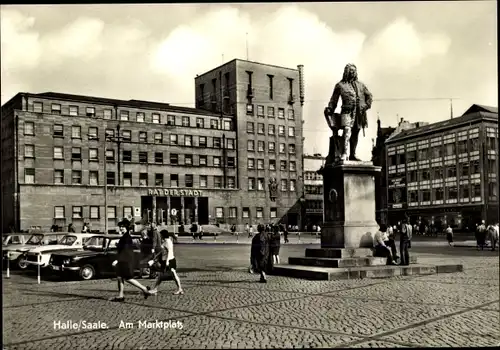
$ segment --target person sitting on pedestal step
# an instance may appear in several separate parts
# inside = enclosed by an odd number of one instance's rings
[[[395,240],[395,234],[397,233],[397,229],[396,226],[393,227],[389,225],[387,229],[387,233],[388,239],[384,242],[386,246],[390,247],[394,260],[397,262],[399,259],[397,252],[397,250]]]
[[[386,245],[385,242],[388,241],[387,226],[388,225],[382,224],[380,227],[379,231],[375,234],[374,239],[375,256],[380,256],[387,257],[388,265],[396,265],[396,261],[394,260],[391,248]]]

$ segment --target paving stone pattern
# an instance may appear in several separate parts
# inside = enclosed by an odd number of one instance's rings
[[[220,263],[220,251],[200,246],[190,246],[189,253],[206,262],[210,269],[202,269],[178,253],[178,258],[185,270],[180,269],[180,275],[186,294],[180,296],[172,295],[175,288],[173,281],[164,281],[158,295],[145,300],[140,291],[126,284],[126,303],[111,303],[106,299],[116,295],[116,281],[108,279],[80,282],[42,282],[39,286],[33,276],[15,275],[4,283],[3,300],[3,340],[5,349],[190,349],[259,348],[406,347],[493,346],[500,345],[499,316],[499,255],[478,253],[466,254],[437,254],[423,253],[418,255],[419,263],[427,264],[442,260],[449,264],[464,263],[464,273],[424,276],[401,276],[396,278],[326,281],[312,281],[270,276],[267,284],[258,284],[258,277],[240,269],[230,270],[227,262],[220,269],[212,268]],[[78,321],[106,322],[107,329],[54,329],[54,321]],[[139,328],[139,321],[167,321],[168,325],[182,323],[182,328]],[[247,257],[243,252],[232,251],[232,255],[241,255],[241,261],[236,264],[238,268],[245,267]],[[146,285],[153,285],[153,280],[140,280]]]

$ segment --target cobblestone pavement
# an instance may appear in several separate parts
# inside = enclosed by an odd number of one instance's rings
[[[39,286],[34,275],[15,273],[3,282],[3,340],[5,349],[108,349],[289,348],[460,346],[500,346],[499,261],[498,253],[465,249],[460,250],[449,247],[412,249],[421,263],[465,264],[463,273],[422,276],[402,276],[390,279],[371,279],[324,281],[312,281],[270,276],[267,284],[257,283],[258,277],[243,270],[248,264],[248,247],[178,245],[176,254],[185,295],[171,295],[176,285],[171,281],[164,282],[158,295],[145,300],[137,290],[127,284],[124,303],[112,303],[106,300],[116,294],[116,282],[110,279],[64,282],[44,279]],[[305,246],[291,245],[282,248],[282,261],[289,256],[303,255]],[[76,325],[76,329],[62,329],[69,322]],[[140,321],[151,321],[150,328],[144,328]],[[148,285],[153,283],[149,280],[141,280]]]

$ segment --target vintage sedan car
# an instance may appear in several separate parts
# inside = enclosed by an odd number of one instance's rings
[[[13,234],[4,234],[2,238],[2,247],[4,247],[16,244],[25,244],[31,236],[31,234],[11,233]]]
[[[62,238],[57,244],[53,245],[47,245],[37,246],[29,250],[25,253],[26,263],[29,265],[36,266],[40,265],[40,267],[44,268],[48,267],[51,255],[56,252],[66,251],[70,251],[83,250],[83,246],[86,241],[96,234],[78,233],[71,233],[62,237]],[[38,257],[40,254],[40,258]]]
[[[37,246],[46,245],[54,245],[58,243],[61,238],[66,234],[63,233],[36,233],[31,235],[29,239],[23,244],[13,244],[2,248],[3,252],[3,256],[4,262],[8,257],[9,262],[15,263],[16,267],[21,269],[25,269],[29,266],[26,262],[26,257],[25,253],[29,250]]]
[[[96,235],[88,239],[84,246],[82,251],[77,251],[53,253],[50,262],[51,269],[56,273],[65,274],[72,274],[83,280],[90,280],[98,276],[115,275],[115,269],[112,265],[113,261],[117,259],[117,245],[121,235],[115,234]],[[139,274],[140,268],[141,257],[140,245],[142,236],[132,235],[132,239],[135,247],[133,252],[137,255],[134,260],[136,270]]]

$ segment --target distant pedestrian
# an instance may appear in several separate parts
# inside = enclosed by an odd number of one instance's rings
[[[232,224],[230,230],[233,236],[236,234],[236,225],[234,224]]]
[[[198,236],[198,237],[201,241],[204,234],[204,230],[202,225],[199,225]]]
[[[478,249],[484,250],[485,243],[486,237],[487,232],[485,224],[485,220],[482,220],[481,224],[477,227],[477,245],[478,245],[477,249],[480,250]]]
[[[321,235],[321,227],[318,225],[316,229],[316,235],[318,239]]]
[[[82,228],[82,231],[80,232],[84,233],[88,233],[89,229],[87,222],[86,224],[85,222]]]
[[[489,225],[488,230],[488,237],[490,241],[492,251],[495,251],[497,245],[499,241],[499,223],[494,224],[496,225]]]
[[[277,226],[273,226],[272,229],[270,243],[271,254],[273,262],[273,264],[279,264],[280,262],[279,256],[280,246],[280,242],[281,238],[280,234],[279,229]]]
[[[254,233],[254,229],[253,225],[250,225],[249,228],[249,236],[247,237],[252,238]]]
[[[71,233],[75,233],[75,230],[72,223],[71,222],[68,226],[68,232]]]
[[[177,286],[177,291],[173,293],[175,295],[184,294],[181,284],[180,279],[176,271],[177,267],[177,262],[174,253],[174,244],[173,240],[174,234],[170,233],[166,230],[162,230],[160,234],[161,234],[162,243],[161,246],[161,252],[156,257],[160,265],[161,273],[158,274],[154,287],[152,289],[148,288],[149,293],[153,294],[157,294],[159,286],[164,278],[164,274],[171,273],[175,282]],[[152,260],[148,263],[152,266],[156,261]]]
[[[412,231],[412,227],[409,223],[407,219],[404,219],[402,225],[401,229],[400,242],[400,252],[401,258],[400,265],[407,266],[411,263],[410,262],[409,250],[411,247]]]
[[[288,237],[288,233],[289,233],[287,229],[286,225],[281,225],[281,227],[284,237],[284,243],[289,243]]]
[[[453,245],[453,230],[450,225],[447,225],[447,227],[445,231],[446,235],[446,238],[450,247],[451,246]]]

